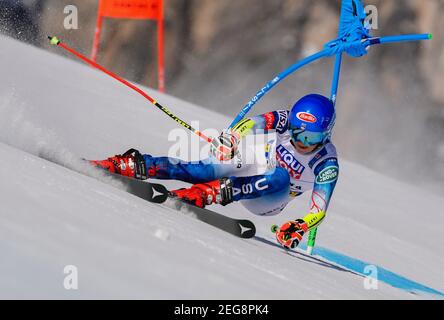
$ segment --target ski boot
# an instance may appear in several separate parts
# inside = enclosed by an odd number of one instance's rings
[[[191,188],[187,189],[183,189],[171,191],[171,195],[176,198],[180,199],[185,202],[204,209],[206,205],[217,204],[225,206],[233,202],[233,184],[231,180],[226,178],[202,184],[194,184]]]
[[[94,165],[112,173],[140,180],[147,180],[147,175],[144,157],[142,156],[140,152],[134,149],[130,149],[122,155],[117,155],[113,157],[109,158],[105,160],[90,160],[89,162]]]

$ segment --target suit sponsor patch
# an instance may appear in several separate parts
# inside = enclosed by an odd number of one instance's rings
[[[294,155],[287,150],[284,146],[280,145],[277,149],[277,153],[279,165],[287,170],[292,178],[297,180],[300,179],[305,169],[305,167],[296,159]]]
[[[278,117],[278,123],[276,128],[277,132],[282,133],[283,133],[287,130],[288,124],[288,112],[286,111],[277,111]]]
[[[316,183],[319,184],[326,184],[331,183],[337,180],[339,175],[339,168],[336,166],[329,166],[323,170],[317,175],[316,179]]]

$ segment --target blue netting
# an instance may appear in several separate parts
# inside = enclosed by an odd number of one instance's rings
[[[365,27],[365,20],[366,16],[364,7],[361,0],[342,0],[342,6],[339,27],[338,39],[330,42],[326,45],[326,48],[331,50],[331,54],[345,51],[350,55],[354,57],[360,57],[368,53],[365,47],[361,42],[362,39],[366,39],[371,37],[369,30]]]

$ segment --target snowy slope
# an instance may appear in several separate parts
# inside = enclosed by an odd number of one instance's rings
[[[82,165],[76,158],[101,158],[136,147],[147,153],[164,156],[171,145],[167,138],[170,131],[177,128],[175,124],[137,95],[94,70],[66,59],[1,37],[0,70],[0,157],[3,161],[0,167],[0,254],[0,298],[237,298],[250,299],[385,298],[406,299],[430,296],[410,294],[381,282],[377,291],[364,290],[363,278],[297,255],[290,256],[265,241],[241,240],[167,208],[151,205],[120,190],[118,185],[109,185],[41,159],[38,155],[50,156],[60,162],[77,168]],[[403,276],[444,292],[442,239],[444,218],[441,211],[443,199],[384,177],[351,163],[342,160],[341,177],[329,215],[319,234],[319,245],[384,267]],[[202,128],[211,127],[221,129],[230,119],[171,97],[149,90],[160,101],[188,121],[199,120]],[[240,205],[217,209],[229,215],[253,220],[258,228],[258,238],[273,241],[269,225],[302,216],[307,210],[308,198],[293,203],[281,217],[265,218],[250,216]],[[66,291],[63,287],[65,265],[76,265],[79,271],[79,291]]]

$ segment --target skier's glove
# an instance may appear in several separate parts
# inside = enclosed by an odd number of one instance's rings
[[[302,240],[304,235],[308,230],[308,226],[306,222],[301,219],[296,220],[288,222],[281,226],[276,232],[276,238],[279,243],[284,247],[288,249],[293,249],[297,247]]]
[[[240,140],[240,135],[236,132],[231,131],[222,133],[219,137],[212,140],[210,148],[210,155],[219,160],[220,161],[228,161],[233,159],[238,152],[238,148]]]

